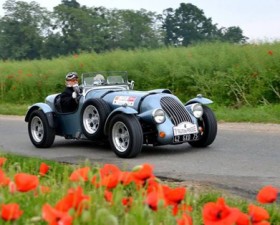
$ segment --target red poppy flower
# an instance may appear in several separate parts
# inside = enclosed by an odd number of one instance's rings
[[[73,172],[72,173],[69,178],[70,180],[75,182],[76,181],[87,181],[88,179],[88,174],[90,170],[90,168],[88,167],[82,167],[84,168],[80,168],[76,170]]]
[[[173,205],[175,204],[179,204],[185,197],[186,192],[186,188],[182,187],[178,187],[173,189],[167,186],[164,186],[163,192],[164,190],[164,195],[168,203]]]
[[[192,220],[191,216],[185,213],[180,217],[182,218],[177,219],[177,225],[192,225],[193,223],[192,224]]]
[[[157,211],[158,205],[159,197],[157,193],[157,192],[154,191],[154,192],[147,193],[149,194],[147,196],[145,202],[152,210]]]
[[[114,174],[119,174],[121,171],[116,165],[112,164],[106,164],[101,168],[100,168],[99,172],[102,178],[103,177],[107,175]]]
[[[271,50],[269,50],[268,53],[269,55],[273,55],[273,51]]]
[[[101,185],[104,186],[109,189],[115,188],[118,185],[119,181],[119,173],[115,173],[117,174],[110,174],[105,176],[101,178]]]
[[[185,212],[183,213],[188,212],[192,212],[192,210],[193,210],[191,206],[186,204],[181,204],[177,205],[177,204],[173,206],[172,212],[173,216],[175,216],[180,212]]]
[[[160,203],[160,202],[164,205],[162,206],[166,206],[167,204],[163,194],[162,190],[157,190],[159,191],[154,191],[147,194],[145,201],[145,202],[152,210],[156,211],[158,210],[158,206]]]
[[[146,181],[147,189],[146,187],[147,193],[154,191],[158,191],[156,190],[162,189],[162,186],[159,182],[155,177],[149,179]]]
[[[58,210],[54,208],[48,204],[45,204],[42,209],[42,215],[43,219],[49,223],[49,225],[71,225],[73,220],[71,216],[66,212],[63,212]]]
[[[131,206],[133,202],[133,198],[131,197],[126,197],[122,198],[122,204],[125,206]]]
[[[2,157],[0,157],[0,167],[2,167],[5,163],[7,159],[8,158]]]
[[[265,221],[269,219],[269,214],[264,208],[251,204],[250,204],[248,208],[248,214],[249,214],[251,218],[251,223],[252,221],[253,225],[256,223],[256,225],[258,225],[259,222]]]
[[[223,198],[219,198],[216,203],[212,202],[206,203],[203,208],[203,217],[204,225],[231,225],[235,223],[239,215],[239,210],[234,208],[231,208],[225,204],[225,202]]]
[[[23,213],[23,211],[22,211],[17,203],[11,203],[7,204],[2,204],[1,207],[1,218],[6,221],[10,221],[19,219],[20,217]]]
[[[50,187],[46,186],[41,186],[43,185],[39,186],[40,192],[43,193],[47,193],[51,192],[51,191]]]
[[[9,186],[9,191],[12,195],[13,194],[16,192],[16,185],[12,180],[11,182],[9,182],[8,188]]]
[[[37,188],[39,184],[39,180],[37,176],[28,174],[26,173],[19,173],[14,176],[14,180],[16,185],[17,191],[23,192],[27,192],[33,190]]]
[[[266,186],[264,187],[258,192],[257,197],[256,196],[258,202],[265,204],[266,203],[272,203],[276,201],[278,194],[278,189],[272,186]]]
[[[93,184],[96,188],[100,187],[100,183],[97,175],[95,175],[92,177],[91,184]]]
[[[46,163],[42,162],[40,166],[39,173],[42,177],[43,176],[46,175],[49,170],[50,166],[49,167]]]
[[[271,223],[267,221],[263,221],[256,223],[252,223],[252,225],[271,225]]]
[[[138,179],[144,181],[153,176],[154,176],[153,173],[153,166],[149,164],[145,164],[138,166],[133,169],[133,175],[135,179]]]
[[[10,181],[10,180],[7,176],[6,178],[6,174],[0,169],[0,186],[5,186],[9,185]]]
[[[122,205],[124,206],[125,212],[127,212],[131,209],[133,202],[133,198],[131,197],[123,197],[122,200]]]
[[[127,171],[124,171],[120,173],[119,176],[119,182],[124,185],[127,185],[131,183],[132,181],[133,183],[133,176],[131,172]]]
[[[107,202],[113,203],[113,193],[107,190],[105,190],[104,193],[104,197]]]
[[[90,198],[89,197],[89,196],[83,194],[83,190],[82,187],[78,186],[77,189],[72,188],[68,190],[68,191],[67,195],[62,198],[56,205],[55,207],[56,209],[61,211],[66,212],[70,209],[73,208],[80,213],[86,206],[87,208],[87,204]]]
[[[236,225],[249,225],[251,224],[250,220],[249,215],[242,212],[239,212],[239,215],[236,222]]]

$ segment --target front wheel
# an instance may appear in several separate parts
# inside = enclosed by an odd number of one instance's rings
[[[214,114],[211,109],[204,105],[203,108],[204,113],[203,114],[202,119],[203,120],[199,121],[199,126],[201,126],[203,130],[201,137],[198,141],[195,141],[189,142],[190,145],[194,147],[205,147],[211,144],[212,144],[216,137],[217,131],[217,122]]]
[[[30,139],[34,146],[35,146],[39,148],[46,148],[50,147],[53,143],[55,138],[55,130],[49,126],[46,116],[42,110],[36,110],[31,113],[28,124],[28,131]]]
[[[135,115],[117,114],[111,119],[109,126],[109,139],[111,147],[114,151],[117,156],[123,158],[130,158],[135,157],[141,152],[143,143],[143,135],[142,128],[138,120]]]

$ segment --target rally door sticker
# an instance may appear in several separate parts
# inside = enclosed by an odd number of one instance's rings
[[[113,101],[113,105],[123,105],[134,106],[134,105],[136,98],[137,97],[131,96],[116,96]]]

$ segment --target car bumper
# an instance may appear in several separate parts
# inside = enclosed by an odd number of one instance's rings
[[[157,141],[157,143],[161,145],[172,144],[177,144],[186,142],[199,140],[201,136],[199,127],[197,123],[183,122],[175,127],[170,121],[166,121],[166,122],[157,126],[158,130]]]

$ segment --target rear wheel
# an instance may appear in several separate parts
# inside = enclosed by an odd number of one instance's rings
[[[28,124],[28,131],[30,139],[34,146],[38,147],[39,148],[46,148],[50,147],[53,143],[55,138],[55,130],[49,126],[46,115],[45,115],[43,111],[39,110],[36,110],[31,113]]]
[[[203,114],[202,119],[203,120],[199,121],[199,126],[201,126],[203,130],[203,132],[201,138],[197,141],[195,141],[189,142],[190,145],[194,147],[205,147],[211,144],[212,144],[216,137],[217,131],[217,122],[214,114],[211,109],[204,105],[203,108]]]
[[[103,130],[105,122],[110,112],[110,109],[107,103],[102,99],[90,99],[84,103],[83,107],[81,111],[81,124],[82,130],[84,134],[88,139],[93,140],[97,140],[104,137],[104,133]]]
[[[109,127],[109,139],[111,147],[114,151],[117,156],[123,158],[130,158],[135,157],[141,152],[143,143],[143,135],[142,128],[138,120],[135,115],[117,114],[111,119]]]

